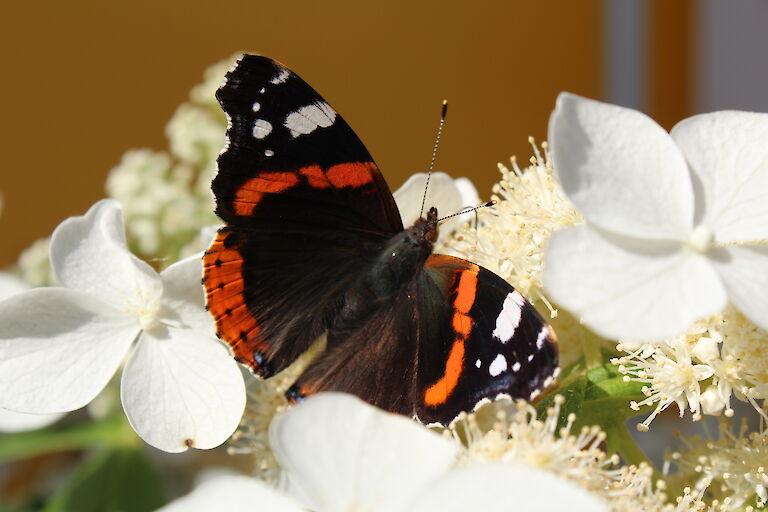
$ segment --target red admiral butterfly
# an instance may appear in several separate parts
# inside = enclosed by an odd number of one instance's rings
[[[431,254],[438,232],[436,207],[405,230],[393,196],[372,157],[349,126],[319,94],[295,74],[271,59],[245,54],[228,74],[216,95],[229,119],[228,141],[218,160],[218,173],[211,185],[216,197],[216,213],[226,223],[203,258],[207,307],[216,320],[218,335],[229,344],[237,360],[250,367],[256,375],[267,378],[288,367],[322,335],[327,333],[327,348],[304,370],[286,396],[292,401],[316,392],[333,390],[353,393],[381,408],[416,417],[422,421],[447,424],[462,411],[471,410],[479,401],[501,395],[531,399],[550,383],[557,369],[556,336],[529,302],[500,277],[474,263],[447,255]]]

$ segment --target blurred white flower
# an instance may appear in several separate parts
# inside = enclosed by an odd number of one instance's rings
[[[182,161],[205,171],[212,173],[215,168],[215,161],[225,142],[226,123],[222,115],[218,112],[203,108],[193,104],[186,103],[179,106],[166,128],[166,135],[168,139],[170,152]]]
[[[687,482],[710,482],[710,494],[717,498],[723,505],[720,510],[755,510],[748,505],[754,501],[761,510],[768,502],[768,431],[747,433],[745,421],[738,427],[734,427],[723,419],[719,425],[717,439],[706,437],[680,438],[686,448],[667,454],[666,468],[673,464]]]
[[[197,235],[201,227],[216,222],[210,195],[210,178],[206,183],[206,194],[198,194],[196,180],[201,179],[195,169],[185,164],[176,164],[167,153],[144,150],[132,150],[125,153],[119,165],[111,170],[107,182],[106,188],[109,195],[124,205],[129,240],[136,243],[138,250],[145,255],[175,259],[181,248]]]
[[[543,284],[553,300],[573,312],[597,333],[631,346],[672,337],[689,327],[695,320],[721,311],[728,299],[755,324],[768,328],[768,201],[764,198],[768,187],[767,145],[768,114],[727,111],[695,116],[679,123],[669,134],[643,113],[562,92],[549,122],[549,136],[556,174],[566,194],[586,220],[584,225],[555,232],[548,246]]]
[[[256,502],[263,510],[331,512],[362,511],[441,511],[492,510],[501,512],[527,510],[543,512],[564,510],[597,512],[609,510],[605,503],[572,484],[553,475],[533,468],[501,464],[485,464],[457,469],[453,467],[460,446],[403,417],[383,412],[350,395],[327,393],[311,397],[278,417],[271,429],[272,448],[284,469],[289,497],[282,495],[257,480],[240,477],[223,477],[205,484],[187,496],[161,509],[165,512],[220,510],[251,510]]]
[[[207,106],[219,113],[223,120],[224,116],[217,101],[215,94],[218,88],[222,85],[225,75],[243,55],[242,53],[237,53],[208,67],[203,73],[204,81],[191,89],[189,97],[192,103],[202,106]]]
[[[42,238],[35,241],[28,247],[21,252],[17,264],[20,277],[27,283],[32,286],[45,286],[58,285],[52,271],[49,259],[49,250],[50,238]]]
[[[6,272],[0,272],[0,301],[6,299],[29,289],[31,287],[25,281],[13,274]]]
[[[425,211],[420,214],[426,216],[426,210],[433,206],[437,207],[439,216],[447,216],[477,205],[479,201],[477,191],[469,179],[463,178],[452,179],[447,173],[433,172],[430,177],[425,204]],[[419,217],[427,179],[427,173],[415,173],[400,187],[393,194],[402,218],[403,225],[407,228],[413,224]],[[473,214],[463,214],[447,220],[440,224],[440,232],[441,238],[445,236],[465,222],[473,218]]]
[[[130,351],[122,376],[121,395],[124,410],[133,428],[146,442],[165,451],[176,452],[192,447],[209,448],[221,444],[235,429],[244,408],[245,396],[241,372],[224,347],[215,339],[212,319],[203,308],[202,265],[199,256],[176,262],[160,274],[126,250],[121,206],[111,199],[97,202],[84,216],[67,219],[53,233],[50,247],[53,270],[63,287],[38,288],[14,296],[0,303],[0,407],[27,413],[53,413],[75,410],[87,404],[104,388]]]

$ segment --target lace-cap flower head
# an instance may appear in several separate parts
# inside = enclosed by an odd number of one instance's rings
[[[699,115],[683,120],[669,134],[641,112],[562,93],[549,122],[549,138],[556,173],[565,193],[585,218],[585,224],[555,233],[549,243],[543,279],[546,290],[556,302],[580,316],[583,323],[602,335],[636,347],[640,341],[658,341],[681,333],[697,319],[721,311],[728,299],[757,326],[768,328],[768,212],[768,149],[764,142],[768,136],[768,114],[728,111]]]
[[[202,267],[199,255],[175,263],[159,274],[126,249],[121,208],[115,200],[104,200],[95,204],[84,216],[67,219],[52,233],[50,260],[61,287],[37,288],[0,302],[0,407],[27,413],[56,413],[78,409],[89,403],[105,387],[130,351],[122,376],[121,397],[125,412],[133,428],[146,442],[165,451],[176,452],[192,447],[209,448],[223,443],[236,428],[246,401],[240,369],[214,337],[211,317],[203,310]]]
[[[383,412],[350,395],[335,393],[320,393],[291,408],[272,424],[270,444],[285,472],[289,496],[282,495],[258,480],[241,477],[223,477],[206,483],[188,495],[163,508],[163,512],[198,511],[217,509],[235,511],[252,510],[256,502],[263,510],[333,512],[413,512],[487,510],[506,512],[533,510],[545,512],[562,510],[600,512],[609,510],[605,503],[574,484],[547,472],[529,467],[496,463],[455,468],[459,445],[404,417]]]

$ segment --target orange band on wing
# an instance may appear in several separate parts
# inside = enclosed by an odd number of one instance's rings
[[[297,174],[292,172],[264,172],[255,177],[248,180],[236,191],[235,197],[234,210],[238,215],[247,216],[251,215],[257,205],[262,199],[265,194],[282,192],[298,184],[299,178]]]
[[[426,405],[431,406],[439,405],[446,402],[447,398],[456,386],[462,371],[465,352],[464,339],[460,337],[453,342],[446,364],[446,370],[444,376],[428,388],[424,394],[424,401]]]
[[[465,338],[470,334],[472,325],[472,319],[468,315],[461,313],[457,311],[454,315],[453,320],[453,328],[456,333],[463,336]]]
[[[367,184],[373,182],[373,173],[377,168],[373,162],[351,162],[331,166],[326,172],[326,176],[333,186],[337,188],[350,187],[359,187]]]
[[[459,282],[457,289],[457,296],[454,302],[454,306],[457,311],[468,314],[475,300],[477,285],[477,276],[479,269],[476,264],[473,267],[460,273]]]
[[[473,322],[469,314],[476,297],[479,267],[473,264],[471,266],[456,273],[459,281],[456,287],[456,297],[453,304],[454,308],[454,314],[452,322],[452,326],[456,336],[447,359],[443,376],[425,390],[424,394],[424,403],[428,406],[437,406],[445,403],[457,385],[463,371],[465,351],[465,343],[471,332]]]
[[[260,330],[256,319],[245,304],[243,293],[244,285],[242,270],[242,256],[236,247],[226,247],[225,241],[229,233],[220,232],[210,247],[205,253],[203,259],[204,272],[203,283],[205,288],[207,309],[214,318],[218,336],[231,346],[235,359],[251,366],[257,373],[263,373],[261,365],[254,360],[254,350],[260,349],[261,343],[259,337]]]
[[[306,177],[309,185],[313,188],[318,189],[325,189],[332,185],[319,165],[311,165],[300,169],[299,173]]]

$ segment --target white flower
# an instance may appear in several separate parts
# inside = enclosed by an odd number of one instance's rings
[[[57,285],[51,269],[49,258],[49,238],[41,238],[33,242],[30,246],[23,250],[19,256],[17,264],[20,276],[27,283],[32,286],[46,286]]]
[[[3,300],[13,296],[21,292],[28,290],[30,287],[25,281],[11,273],[5,272],[0,272],[0,300]]]
[[[542,151],[537,147],[533,138],[529,138],[534,154],[531,158],[529,166],[520,168],[515,157],[510,158],[511,169],[499,162],[498,167],[502,175],[499,183],[493,186],[493,197],[497,202],[493,208],[484,208],[478,211],[478,226],[470,223],[448,240],[440,250],[471,260],[489,269],[514,285],[517,290],[532,301],[542,300],[549,306],[541,288],[540,277],[545,246],[552,232],[558,229],[582,221],[566,198],[553,176],[546,143],[542,144]]]
[[[426,211],[432,206],[437,207],[439,215],[446,216],[477,205],[479,201],[479,196],[474,186],[468,178],[461,178],[453,179],[448,174],[440,172],[433,172],[430,177],[425,204],[425,210],[421,215],[426,215]],[[419,217],[427,179],[427,173],[415,173],[399,188],[393,194],[402,218],[403,225],[407,228],[413,224]],[[463,214],[440,224],[441,235],[444,235],[457,228],[460,224],[472,218],[472,214]]]
[[[206,179],[208,190],[204,196],[196,194],[196,170],[184,164],[175,165],[169,154],[147,150],[132,150],[125,153],[120,163],[110,171],[106,187],[109,195],[124,206],[129,238],[143,254],[158,257],[176,256],[180,246],[189,242],[199,231],[201,227],[215,221],[210,196],[210,179]]]
[[[714,375],[714,369],[707,364],[698,364],[692,357],[691,345],[684,335],[664,344],[655,345],[649,344],[644,345],[628,355],[611,361],[615,364],[619,364],[619,371],[625,375],[624,380],[640,382],[646,385],[642,389],[647,398],[639,402],[631,402],[630,407],[637,411],[643,406],[655,405],[654,411],[641,423],[637,425],[638,430],[647,432],[651,422],[672,403],[676,403],[682,418],[687,404],[695,420],[700,420],[703,406],[708,410],[714,406],[711,395],[703,396],[700,382],[708,379]],[[694,354],[697,347],[693,345]],[[620,344],[619,349],[624,350]]]
[[[180,105],[166,127],[166,135],[168,139],[171,153],[182,161],[205,171],[213,171],[215,167],[215,161],[225,142],[225,135],[226,125],[225,118],[217,112],[189,103]]]
[[[636,111],[562,93],[550,119],[549,136],[556,173],[568,197],[585,218],[585,224],[555,233],[548,246],[543,284],[554,301],[576,313],[585,324],[603,336],[628,342],[655,341],[683,332],[694,320],[721,311],[729,298],[738,309],[759,326],[768,328],[768,246],[768,197],[768,114],[728,111],[699,115],[680,122],[669,134],[647,116]]]
[[[747,433],[746,423],[742,422],[740,426],[731,426],[728,422],[720,420],[717,439],[708,434],[704,437],[680,438],[686,449],[672,453],[667,456],[667,466],[674,465],[688,481],[704,481],[712,483],[710,493],[725,505],[721,510],[754,510],[743,505],[756,501],[758,507],[762,510],[768,500],[768,431]]]
[[[606,505],[583,490],[551,474],[532,468],[501,464],[487,464],[455,469],[454,464],[460,446],[403,417],[383,412],[350,395],[327,393],[313,397],[287,411],[272,424],[271,435],[272,448],[284,469],[291,500],[258,481],[241,477],[226,477],[206,483],[189,495],[163,508],[164,512],[219,510],[252,510],[255,502],[261,509],[274,511],[365,512],[494,510],[498,512],[528,510],[542,512],[563,510],[599,512],[608,509]]]
[[[199,256],[176,262],[159,275],[148,265],[131,254],[126,248],[121,208],[113,199],[97,202],[84,216],[67,219],[52,233],[50,258],[54,273],[63,286],[29,290],[0,303],[0,407],[27,413],[53,413],[75,410],[89,403],[107,384],[130,351],[122,376],[121,391],[122,405],[132,426],[146,442],[165,451],[178,452],[190,447],[209,448],[221,444],[235,430],[245,405],[244,381],[236,364],[213,336],[213,322],[203,308],[202,265]]]
[[[60,413],[52,414],[29,414],[21,413],[0,408],[0,432],[17,432],[38,429],[49,425],[61,418],[64,414]],[[0,300],[6,299],[29,289],[29,285],[19,278],[12,274],[4,272],[0,272]]]

